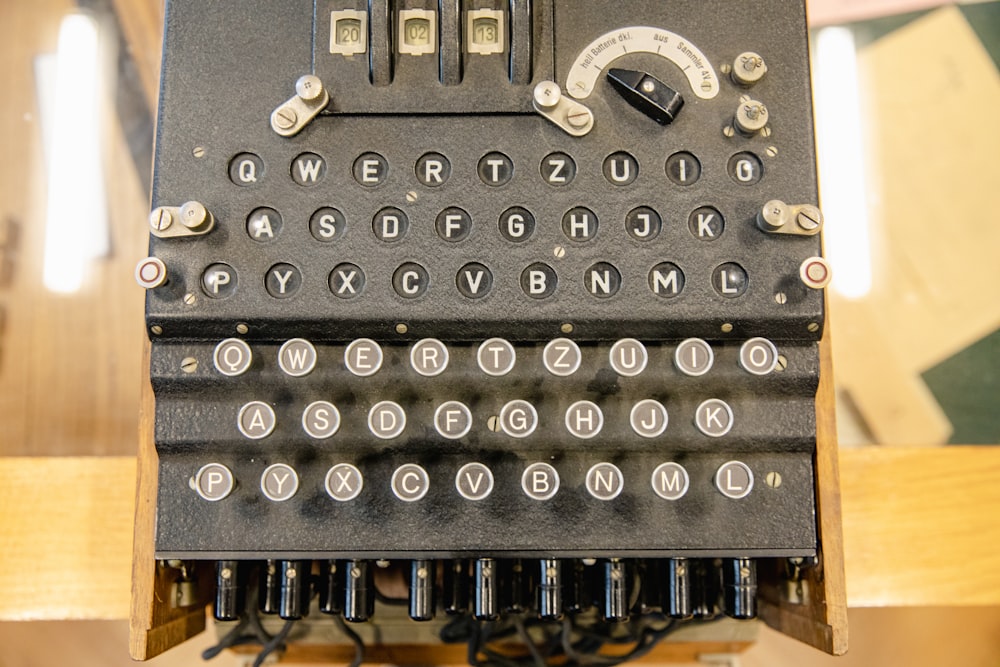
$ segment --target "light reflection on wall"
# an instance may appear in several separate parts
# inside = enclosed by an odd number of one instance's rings
[[[102,81],[99,75],[99,50],[98,27],[93,18],[83,14],[68,14],[60,25],[54,81],[39,81],[39,86],[55,86],[39,98],[51,97],[50,114],[44,121],[51,124],[48,157],[48,193],[43,268],[43,285],[52,292],[70,294],[82,289],[90,261],[107,253],[107,214],[101,154],[99,101]]]
[[[815,35],[813,65],[816,130],[822,204],[825,220],[824,229],[825,253],[833,268],[833,289],[844,298],[857,299],[865,297],[872,289],[872,258],[868,206],[865,182],[864,156],[858,67],[854,37],[849,28],[829,27],[819,30]]]

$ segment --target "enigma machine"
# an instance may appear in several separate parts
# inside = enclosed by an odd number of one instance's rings
[[[754,618],[758,611],[758,570],[762,562],[814,564],[819,553],[815,461],[824,291],[831,274],[821,252],[805,11],[803,1],[579,0],[174,0],[168,1],[148,255],[135,269],[146,295],[158,478],[154,556],[166,563],[199,563],[213,585],[216,619],[334,617],[341,623],[377,620],[381,604],[405,604],[412,619],[461,618],[474,642],[510,619],[524,638],[553,623],[566,631],[551,655],[583,655],[603,628],[646,623],[640,643],[673,619]],[[391,574],[400,580],[394,597],[378,581]]]

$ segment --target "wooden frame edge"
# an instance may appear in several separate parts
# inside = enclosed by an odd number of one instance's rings
[[[140,396],[139,443],[137,462],[135,517],[133,537],[131,601],[129,620],[129,652],[133,660],[148,660],[202,632],[206,625],[205,595],[207,580],[200,583],[201,601],[193,606],[178,608],[172,606],[170,598],[176,572],[170,568],[159,567],[155,558],[155,514],[158,478],[158,459],[154,444],[154,425],[155,403],[149,376],[151,343],[146,340],[143,352],[143,374]]]
[[[838,656],[846,653],[848,646],[848,627],[838,447],[836,429],[835,394],[829,315],[828,309],[825,335],[819,344],[820,380],[816,398],[816,441],[815,474],[817,523],[819,551],[818,566],[802,571],[803,598],[799,604],[789,599],[787,575],[778,560],[762,570],[760,615],[766,624],[778,631],[827,653]]]

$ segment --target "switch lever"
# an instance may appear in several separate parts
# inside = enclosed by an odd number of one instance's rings
[[[279,610],[280,590],[280,586],[278,568],[278,564],[276,560],[267,560],[261,564],[259,573],[258,604],[260,612],[269,615],[277,614]]]
[[[319,609],[322,614],[340,614],[343,609],[343,598],[341,576],[341,572],[338,562],[334,560],[321,561],[318,587],[319,591]]]
[[[318,115],[330,103],[330,96],[319,78],[314,75],[310,74],[300,77],[295,84],[296,95],[287,100],[272,112],[270,120],[272,129],[281,136],[288,137],[296,135]]]
[[[467,612],[469,600],[469,591],[468,562],[464,560],[454,560],[446,562],[443,577],[443,608],[447,614],[460,614]]]
[[[608,71],[607,78],[617,92],[632,106],[661,125],[669,125],[675,120],[685,103],[682,95],[658,79],[645,72],[632,70],[613,68]]]
[[[579,137],[587,135],[594,128],[594,117],[592,112],[582,104],[563,95],[561,89],[558,84],[552,81],[541,81],[533,90],[533,106],[538,113],[572,136]]]

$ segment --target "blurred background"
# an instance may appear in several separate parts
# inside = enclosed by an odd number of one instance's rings
[[[1000,444],[1000,1],[954,5],[926,0],[810,0],[817,127],[827,252],[835,273],[830,298],[841,448],[919,448]],[[132,277],[136,261],[144,256],[162,16],[162,0],[0,0],[0,381],[0,457],[133,456],[136,452],[143,331],[143,293]],[[1000,611],[994,607],[851,609],[851,654],[836,665],[1000,665]],[[0,665],[128,665],[126,606],[103,621],[0,622]],[[743,665],[834,665],[834,661],[763,628],[757,645],[741,657]],[[204,636],[150,663],[163,666],[196,664],[210,637]],[[27,548],[3,531],[3,521],[26,510],[0,504],[0,571],[14,550]],[[19,619],[18,610],[0,606],[0,619]],[[866,607],[881,607],[877,592],[865,598]],[[237,658],[222,655],[215,663],[234,666]],[[983,471],[998,480],[1000,469]]]

